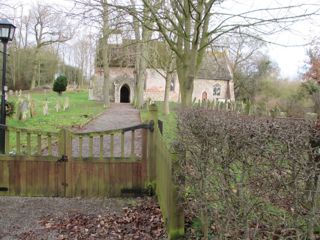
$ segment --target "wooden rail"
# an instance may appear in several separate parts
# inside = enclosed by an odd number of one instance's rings
[[[60,157],[65,154],[69,159],[100,158],[98,159],[121,157],[121,158],[128,157],[134,159],[142,155],[141,153],[136,151],[135,147],[137,143],[136,142],[141,140],[141,135],[140,133],[142,129],[150,129],[154,127],[149,124],[140,124],[128,128],[91,132],[73,132],[67,129],[62,129],[56,132],[45,131],[11,127],[3,125],[0,125],[0,127],[5,129],[6,144],[5,149],[5,155],[29,156],[53,156]]]
[[[28,129],[22,128],[8,127],[8,125],[5,129],[5,138],[6,142],[5,149],[5,155],[15,155],[38,156],[55,156],[52,151],[53,144],[59,140],[59,132],[54,132],[35,130]],[[48,149],[45,151],[43,150]]]
[[[70,146],[73,151],[72,157],[77,159],[90,158],[97,158],[101,159],[108,158],[114,159],[116,157],[126,158],[125,157],[134,159],[138,157],[141,153],[137,153],[135,148],[139,135],[141,139],[141,133],[138,132],[144,129],[152,129],[154,125],[146,124],[141,124],[130,127],[121,129],[108,130],[104,131],[88,132],[69,132],[71,146]],[[83,150],[87,148],[87,152]]]

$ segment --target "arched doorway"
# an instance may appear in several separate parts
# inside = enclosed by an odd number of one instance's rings
[[[120,103],[130,103],[130,89],[128,85],[126,84],[125,84],[121,87],[120,92]]]
[[[207,93],[205,90],[202,94],[202,101],[206,101],[207,99]]]

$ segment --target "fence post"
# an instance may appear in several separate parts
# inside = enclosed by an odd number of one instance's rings
[[[156,155],[157,141],[158,121],[158,109],[156,105],[155,104],[151,104],[150,106],[149,104],[149,120],[154,122],[154,127],[153,131],[148,131],[148,163],[147,167],[148,173],[148,179],[149,183],[153,183],[156,179]]]
[[[67,156],[68,159],[70,160],[72,157],[72,143],[71,134],[69,130],[64,128],[60,130],[59,137],[59,157],[64,156],[62,155]]]
[[[173,177],[170,177],[169,182],[169,190],[168,209],[168,226],[169,232],[168,230],[169,239],[171,240],[180,239],[184,236],[185,232],[184,228],[185,222],[184,210],[183,209],[180,203],[184,201],[179,197],[178,192],[178,187],[174,184],[173,179]],[[171,161],[169,165],[170,173],[171,176],[173,176],[173,167],[174,167],[172,163],[177,161],[181,156],[181,153],[170,153],[170,159]]]

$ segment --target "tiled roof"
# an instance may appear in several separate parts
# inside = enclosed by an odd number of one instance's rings
[[[217,80],[231,80],[232,76],[230,71],[228,67],[228,62],[227,57],[225,52],[215,52],[213,53],[209,53],[205,54],[204,59],[203,59],[199,70],[196,79]],[[122,45],[113,44],[109,44],[110,67],[125,67],[130,68],[134,67],[136,59],[136,44],[131,40],[124,40]]]
[[[196,79],[217,80],[231,80],[232,78],[231,73],[228,67],[228,61],[226,56],[225,53],[213,53],[215,54],[206,55],[203,60],[201,64],[200,70],[198,72]]]

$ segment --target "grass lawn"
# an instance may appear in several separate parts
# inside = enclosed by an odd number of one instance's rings
[[[159,119],[163,121],[163,135],[168,144],[170,144],[175,140],[176,136],[177,125],[176,112],[175,112],[179,105],[179,104],[174,102],[170,102],[170,114],[166,116],[164,115],[163,106],[163,102],[155,102],[158,107],[158,113]],[[146,108],[145,108],[140,111],[142,121],[147,121],[148,119],[148,112]]]
[[[75,91],[65,92],[60,96],[56,93],[51,91],[44,93],[37,92],[31,93],[31,98],[35,105],[35,111],[36,113],[34,117],[23,120],[18,120],[15,113],[11,118],[7,118],[7,125],[12,127],[53,132],[58,132],[61,128],[66,127],[78,126],[84,124],[91,119],[91,118],[104,111],[103,104],[95,101],[88,101],[88,92],[84,90],[80,91]],[[16,134],[13,132],[9,134],[10,152],[16,152]],[[60,101],[61,109],[64,102],[67,97],[69,98],[69,108],[65,111],[61,110],[57,112],[55,107],[58,101]],[[20,142],[21,140],[21,152],[26,153],[27,133],[21,133]],[[32,152],[35,152],[37,148],[37,136],[34,134],[31,135],[31,146]],[[43,106],[47,98],[49,109],[49,115],[45,116],[43,113]],[[47,140],[47,136],[43,134],[42,139],[44,146],[42,147],[46,147]],[[9,101],[17,101],[19,97],[13,96],[9,96]],[[57,137],[52,137],[53,142],[57,141]],[[23,94],[25,99],[27,97]]]
[[[7,125],[14,127],[18,127],[32,129],[36,130],[51,131],[56,131],[63,127],[69,127],[83,124],[91,118],[104,110],[103,104],[88,100],[88,92],[84,90],[80,91],[76,91],[64,92],[60,97],[57,93],[50,91],[48,93],[42,92],[44,93],[35,92],[37,93],[31,93],[31,97],[35,104],[36,114],[34,117],[23,121],[17,119],[15,115],[7,120]],[[69,99],[69,109],[65,111],[56,112],[55,107],[58,100],[60,101],[62,106],[66,97],[70,98]],[[46,98],[48,101],[49,111],[49,115],[45,116],[43,114],[43,108]],[[15,96],[10,96],[8,101],[17,101],[18,98]]]

